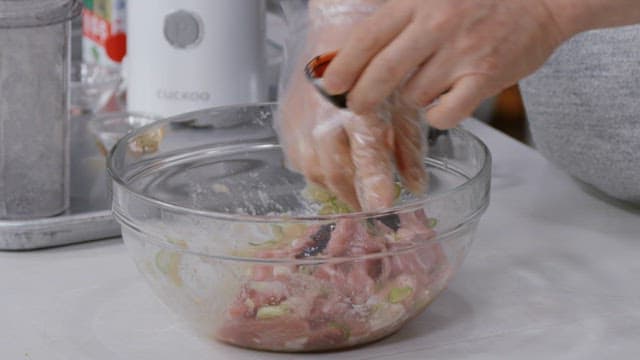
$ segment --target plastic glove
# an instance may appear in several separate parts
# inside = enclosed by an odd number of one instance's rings
[[[418,107],[426,106],[438,98],[438,103],[427,111],[426,117],[431,125],[438,128],[451,128],[469,115],[485,99],[516,83],[519,79],[529,74],[543,64],[557,46],[567,38],[543,0],[389,0],[374,14],[356,25],[342,49],[327,70],[324,77],[326,90],[333,94],[349,92],[348,106],[354,113],[365,114],[375,108],[400,86],[405,101]],[[411,78],[405,83],[408,74]]]
[[[404,183],[412,192],[421,193],[426,189],[427,178],[423,163],[425,152],[425,128],[420,112],[404,104],[400,97],[391,93],[371,112],[359,115],[337,108],[320,96],[304,76],[303,67],[313,57],[342,47],[353,26],[374,12],[380,1],[364,0],[311,0],[308,11],[300,2],[289,0],[282,3],[288,19],[291,37],[287,45],[288,60],[285,66],[280,110],[275,123],[291,168],[304,174],[308,180],[327,188],[356,210],[372,210],[390,207],[396,196],[395,176],[396,170]]]

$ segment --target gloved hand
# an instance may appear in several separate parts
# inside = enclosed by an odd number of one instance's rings
[[[368,114],[400,87],[403,98],[409,103],[420,109],[438,99],[437,104],[425,113],[430,125],[439,128],[453,127],[469,115],[485,99],[516,83],[519,79],[531,73],[544,63],[554,49],[571,35],[556,20],[557,16],[547,4],[556,4],[558,0],[389,0],[372,15],[355,25],[337,56],[326,71],[324,78],[326,90],[334,95],[349,91],[348,107],[357,114]]]
[[[395,169],[407,188],[420,194],[426,189],[427,177],[423,163],[425,152],[425,127],[420,111],[407,105],[399,95],[390,93],[369,112],[357,115],[349,111],[339,109],[320,96],[303,75],[304,65],[315,56],[343,47],[354,26],[374,12],[382,1],[376,0],[310,0],[307,22],[303,21],[305,14],[289,0],[282,3],[289,19],[290,32],[294,35],[287,46],[289,58],[285,68],[285,86],[282,90],[281,106],[275,123],[289,162],[289,166],[305,175],[308,180],[329,189],[354,210],[372,210],[390,207],[396,196]]]

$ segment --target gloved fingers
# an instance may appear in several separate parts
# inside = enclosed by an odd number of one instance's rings
[[[316,127],[313,132],[313,136],[314,142],[318,156],[318,161],[315,166],[321,169],[323,176],[323,185],[339,198],[350,206],[353,210],[357,211],[361,210],[354,184],[355,167],[352,161],[350,144],[347,134],[341,124],[328,124],[325,122],[320,127]],[[353,117],[353,115],[347,112],[336,112],[333,117]],[[346,122],[350,119],[344,119]]]
[[[320,184],[324,183],[324,176],[318,166],[312,166],[312,164],[318,164],[319,160],[312,133],[315,119],[308,109],[316,109],[321,105],[311,85],[301,80],[296,80],[282,96],[281,103],[274,119],[274,125],[282,146],[287,167],[292,170],[303,174],[309,181]]]
[[[349,108],[356,113],[366,112],[375,108],[391,95],[406,79],[408,75],[415,71],[433,52],[437,43],[434,39],[438,36],[425,36],[423,27],[419,24],[411,23],[388,45],[372,58],[358,79],[356,84],[349,92]]]
[[[302,174],[309,183],[324,186],[324,180],[325,178],[323,173],[319,166],[312,166],[311,164],[319,164],[319,157],[314,149],[309,149],[310,139],[308,139],[303,146],[288,146],[283,149],[286,155],[287,167],[293,171]],[[301,141],[304,138],[298,137]]]
[[[311,182],[317,184],[324,184],[325,175],[319,166],[320,158],[313,143],[313,139],[311,135],[300,132],[289,132],[280,136],[289,139],[286,143],[283,148],[287,161],[287,167],[294,171],[301,173]]]
[[[359,202],[363,210],[367,211],[383,209],[392,205],[395,198],[395,190],[393,156],[393,131],[389,122],[384,121],[377,113],[353,117],[349,122],[345,123],[345,128],[347,132],[351,148],[351,155],[355,170],[355,187]]]
[[[346,92],[354,86],[362,72],[377,53],[388,45],[411,21],[412,13],[408,7],[398,6],[398,1],[388,1],[380,9],[360,22],[347,37],[346,43],[325,74],[325,86],[327,91],[332,94],[341,94]]]
[[[427,191],[428,182],[428,178],[424,162],[424,158],[426,155],[426,126],[422,121],[422,112],[408,105],[397,96],[395,96],[394,105],[392,112],[392,121],[395,139],[395,156],[396,168],[405,187],[415,194],[422,194]]]
[[[453,64],[447,55],[447,51],[443,50],[423,64],[409,79],[406,84],[402,87],[401,93],[404,100],[409,104],[418,108],[422,108],[431,104],[442,94],[449,90],[455,77],[454,73]]]

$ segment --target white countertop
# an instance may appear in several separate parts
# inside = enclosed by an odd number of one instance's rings
[[[108,360],[337,358],[344,359],[598,359],[637,359],[640,349],[640,212],[611,203],[587,192],[532,150],[478,122],[467,122],[467,126],[488,144],[494,156],[494,170],[491,205],[482,220],[472,251],[447,291],[420,317],[394,336],[373,345],[346,352],[311,355],[287,355],[253,352],[199,339],[191,334],[154,296],[138,274],[120,240],[110,240],[41,251],[0,254],[0,359],[51,360]]]

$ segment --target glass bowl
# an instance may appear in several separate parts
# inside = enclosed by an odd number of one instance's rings
[[[162,301],[203,336],[245,348],[288,352],[334,350],[368,343],[392,334],[423,311],[446,287],[466,256],[479,221],[489,202],[491,158],[487,148],[477,137],[460,128],[430,136],[430,154],[424,159],[431,178],[429,194],[415,196],[399,188],[396,204],[383,212],[341,213],[345,206],[322,189],[307,187],[303,178],[285,167],[280,146],[272,125],[273,103],[210,109],[170,118],[134,131],[119,141],[108,159],[114,215],[122,226],[123,238],[137,267]],[[165,134],[161,140],[155,136],[158,132]]]
[[[70,95],[71,115],[78,115],[88,113],[96,113],[106,105],[118,89],[122,81],[122,76],[121,71],[118,67],[80,62],[72,62],[71,66],[69,87]]]
[[[96,139],[96,143],[100,151],[103,155],[107,156],[115,144],[124,136],[131,131],[150,124],[160,120],[160,118],[153,115],[131,112],[109,112],[95,115],[89,120],[88,127],[89,131],[93,134]],[[163,136],[159,132],[157,135],[159,139]]]

